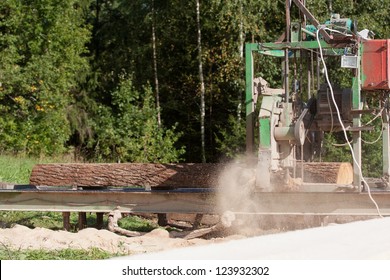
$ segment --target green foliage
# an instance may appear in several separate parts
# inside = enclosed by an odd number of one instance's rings
[[[222,128],[220,131],[221,136],[216,138],[218,149],[225,157],[229,159],[233,159],[243,155],[245,148],[245,121],[236,117],[230,115],[228,121],[229,126],[226,128]]]
[[[352,164],[352,159],[350,150],[348,146],[343,132],[338,132],[336,133],[325,133],[324,137],[324,141],[321,153],[323,161],[338,162],[351,162]]]
[[[381,136],[382,132],[382,125],[379,117],[373,124],[374,130],[372,131],[366,131],[362,132],[362,168],[363,176],[372,177],[381,177],[383,165],[382,156],[383,158],[382,149],[382,140]],[[347,144],[343,132],[339,132],[334,134],[328,133],[325,134],[324,142],[322,150],[322,157],[323,161],[348,162],[352,162],[351,150]],[[365,116],[362,122],[368,122],[372,116]],[[352,137],[348,136],[351,142]]]
[[[362,161],[363,175],[370,177],[376,177],[378,178],[382,176],[383,164],[383,156],[382,152],[383,144],[382,139],[383,129],[383,125],[381,117],[377,118],[372,122],[370,121],[376,116],[370,115],[364,115],[361,121],[365,124],[371,122],[369,125],[373,126],[374,129],[371,131],[366,131],[362,132]],[[364,156],[368,154],[370,156]]]
[[[66,115],[66,109],[71,99],[71,92],[88,70],[87,58],[82,56],[87,53],[85,44],[89,39],[89,31],[84,23],[81,9],[76,5],[78,1],[74,0],[60,1],[21,1],[7,0],[0,3],[0,130],[0,151],[12,151],[35,155],[54,154],[59,154],[65,151],[65,142],[69,139],[70,133],[69,125]]]
[[[175,131],[175,127],[168,129],[159,126],[157,120],[157,112],[154,105],[154,99],[150,87],[144,87],[142,96],[134,87],[131,79],[123,77],[118,87],[111,95],[112,101],[112,108],[106,106],[100,105],[98,109],[98,114],[100,118],[96,123],[95,130],[97,134],[94,144],[95,153],[99,160],[103,159],[124,162],[159,162],[163,163],[179,161],[184,149],[174,147],[181,134]]]

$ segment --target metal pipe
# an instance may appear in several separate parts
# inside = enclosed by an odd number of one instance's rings
[[[312,53],[308,51],[306,52],[307,56],[306,60],[307,74],[307,93],[308,101],[311,97],[311,78],[312,72],[311,65],[310,61],[311,62]]]
[[[316,88],[317,92],[320,88],[320,60],[318,54],[316,54],[316,59],[317,75],[317,90]]]
[[[289,52],[288,48],[286,48],[285,51],[285,59],[284,63],[285,63],[284,76],[284,80],[285,98],[285,102],[288,102],[289,100]],[[290,0],[286,0],[286,42],[289,43],[290,41]],[[286,123],[288,123],[288,120],[286,120]]]
[[[287,0],[285,1],[286,15],[286,39],[287,43],[290,42],[290,27],[291,23],[290,12],[290,6],[291,0]]]

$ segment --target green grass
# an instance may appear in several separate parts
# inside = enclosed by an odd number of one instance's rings
[[[63,230],[63,220],[62,213],[54,212],[38,212],[30,211],[32,212],[22,211],[0,211],[0,222],[3,227],[12,227],[12,225],[17,224],[32,228],[40,227],[55,230]],[[118,225],[123,228],[128,230],[144,232],[148,232],[158,227],[158,226],[149,220],[136,216],[127,216],[118,221]],[[72,212],[70,218],[71,232],[76,232],[78,229],[78,213]],[[87,223],[88,227],[94,227],[96,224],[96,215],[92,213],[93,214],[87,214]],[[104,215],[103,222],[103,228],[107,228],[108,220],[107,215]]]
[[[5,155],[0,155],[0,181],[14,183],[24,184],[28,183],[32,168],[39,161],[36,159],[16,157],[13,157]]]
[[[143,232],[149,232],[158,227],[157,225],[153,223],[149,220],[136,216],[130,216],[122,218],[118,221],[118,225],[122,228],[129,230]]]
[[[20,156],[4,155],[0,155],[0,182],[5,182],[23,184],[28,184],[31,172],[34,165],[42,163],[70,162],[69,157],[45,158],[36,158]]]
[[[63,229],[62,213],[54,212],[35,212],[13,211],[0,211],[0,220],[4,227],[11,227],[15,224],[23,225],[30,228],[41,227],[50,229],[54,230],[58,230]],[[77,213],[71,213],[71,225],[77,224]]]
[[[55,250],[51,251],[43,250],[11,250],[5,246],[0,246],[0,259],[3,260],[92,260],[105,259],[113,257],[119,255],[110,254],[110,253],[97,248],[92,248],[89,250],[71,249]]]

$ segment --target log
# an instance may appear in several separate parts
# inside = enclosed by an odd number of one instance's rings
[[[85,188],[92,187],[104,187],[117,186],[121,187],[132,186],[159,188],[209,188],[218,186],[218,180],[220,173],[225,166],[221,164],[200,163],[180,164],[127,163],[107,164],[92,164],[73,163],[69,164],[39,164],[34,166],[30,178],[30,184],[37,186],[60,186],[81,187]],[[346,162],[312,162],[308,163],[304,163],[304,182],[321,183],[350,184],[353,182],[353,169],[351,164]],[[296,174],[300,174],[299,169]]]
[[[39,164],[34,166],[30,178],[30,184],[37,186],[60,186],[83,187],[135,186],[146,187],[162,187],[179,188],[183,187],[194,188],[203,188],[216,187],[218,183],[219,170],[224,166],[217,164],[168,164],[136,163],[96,164],[70,163],[72,164]]]
[[[65,231],[70,231],[70,212],[65,212],[61,213],[63,214],[63,227]]]
[[[121,228],[118,224],[118,220],[122,218],[122,214],[121,214],[120,210],[116,209],[117,210],[112,211],[109,213],[108,222],[108,227],[109,231],[123,235],[131,237],[137,237],[142,235],[144,234],[136,231],[132,231]]]
[[[350,162],[309,162],[304,164],[304,182],[315,183],[322,183],[345,184],[352,184],[353,180],[353,168]]]

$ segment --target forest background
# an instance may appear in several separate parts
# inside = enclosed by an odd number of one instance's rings
[[[214,162],[231,158],[245,150],[245,126],[244,97],[245,93],[244,48],[246,42],[275,42],[285,29],[285,0],[188,0],[1,0],[0,5],[0,154],[43,157],[72,154],[76,160],[102,162]],[[306,5],[322,23],[330,17],[330,8],[344,17],[356,19],[360,29],[368,28],[376,34],[376,38],[390,38],[390,0],[306,0]],[[327,137],[322,152],[323,159],[335,161],[349,160],[347,147],[337,147],[331,144],[346,141],[334,134]],[[371,156],[363,159],[366,174],[372,175],[381,170],[382,147],[380,141],[373,145],[363,145],[364,153]],[[263,64],[256,74],[261,75],[274,86],[280,86],[280,64],[271,61]],[[381,130],[380,124],[373,132],[366,132],[363,136],[368,142],[376,139]],[[341,78],[335,75],[334,79],[337,83]]]

